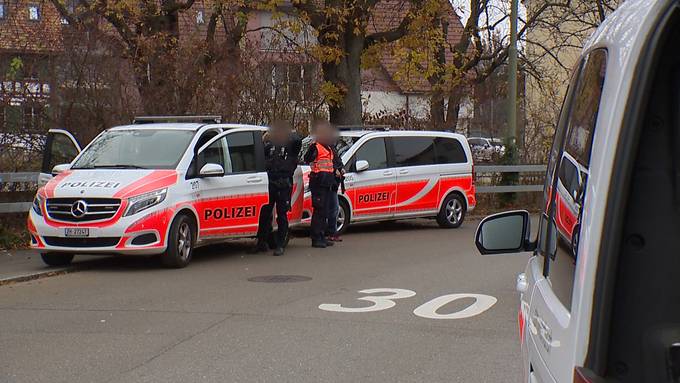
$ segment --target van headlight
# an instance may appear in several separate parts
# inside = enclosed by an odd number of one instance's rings
[[[33,201],[32,208],[35,213],[40,216],[42,216],[42,212],[41,208],[42,204],[42,199],[37,193]]]
[[[124,216],[128,216],[133,215],[147,209],[160,203],[166,198],[167,192],[167,188],[129,198],[128,201],[128,207],[124,215]]]

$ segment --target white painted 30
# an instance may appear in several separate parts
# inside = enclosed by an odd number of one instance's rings
[[[497,302],[496,298],[488,295],[463,293],[459,294],[448,294],[433,299],[416,308],[413,312],[416,316],[431,319],[460,319],[469,318],[478,315],[491,308]],[[437,311],[446,304],[465,298],[471,298],[476,301],[460,311],[447,314],[438,314]]]
[[[413,312],[417,316],[429,319],[463,319],[472,317],[480,314],[488,310],[497,302],[496,298],[488,295],[480,294],[459,293],[444,295],[433,299],[417,307]],[[415,291],[405,289],[389,288],[376,288],[372,289],[359,290],[360,294],[379,294],[386,293],[391,295],[370,295],[358,298],[358,300],[373,302],[373,306],[363,307],[345,307],[339,304],[322,304],[318,306],[321,310],[333,312],[356,313],[363,313],[380,311],[392,308],[396,305],[395,300],[409,298],[416,295]],[[449,314],[438,314],[437,311],[447,304],[462,299],[471,298],[475,301],[463,309]]]
[[[339,304],[323,304],[319,305],[319,309],[326,311],[354,313],[360,313],[380,311],[394,307],[396,304],[393,300],[408,298],[415,296],[416,292],[404,289],[386,288],[376,288],[372,289],[359,290],[359,293],[368,294],[391,293],[391,295],[372,296],[361,297],[356,299],[365,301],[374,302],[373,306],[353,308],[349,307],[344,307]]]

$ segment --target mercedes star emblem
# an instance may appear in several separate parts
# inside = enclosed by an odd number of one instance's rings
[[[78,200],[72,204],[71,209],[71,214],[76,218],[80,218],[84,216],[88,211],[88,206],[86,202],[82,200]]]

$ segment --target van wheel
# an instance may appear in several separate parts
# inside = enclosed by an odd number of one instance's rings
[[[41,257],[44,263],[50,266],[56,267],[61,266],[65,266],[70,265],[74,257],[74,254],[54,253],[40,253]]]
[[[447,196],[443,203],[439,213],[437,216],[437,221],[441,228],[457,228],[463,223],[466,212],[466,206],[465,202],[460,194],[455,193]]]
[[[191,260],[193,252],[193,246],[196,236],[194,232],[194,225],[192,220],[186,215],[180,215],[172,223],[168,240],[168,248],[166,254],[161,257],[163,265],[170,268],[182,268],[188,265]]]
[[[339,235],[344,233],[349,225],[350,221],[350,217],[349,206],[344,200],[340,199],[339,204],[338,216],[337,225],[337,234]]]

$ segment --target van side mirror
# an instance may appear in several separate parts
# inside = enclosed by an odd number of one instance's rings
[[[71,165],[69,164],[60,164],[55,166],[54,166],[51,172],[53,176],[55,176],[61,173],[70,169]]]
[[[368,161],[364,160],[357,160],[355,165],[356,169],[357,172],[361,172],[369,169],[370,166]]]
[[[223,168],[221,165],[213,163],[207,163],[200,169],[199,174],[200,177],[219,177],[224,176],[225,173]]]
[[[530,217],[528,211],[521,210],[495,214],[484,218],[478,227],[475,236],[475,243],[477,248],[481,254],[486,255],[509,253],[517,253],[527,251],[531,251],[535,249],[535,244],[530,241]]]

